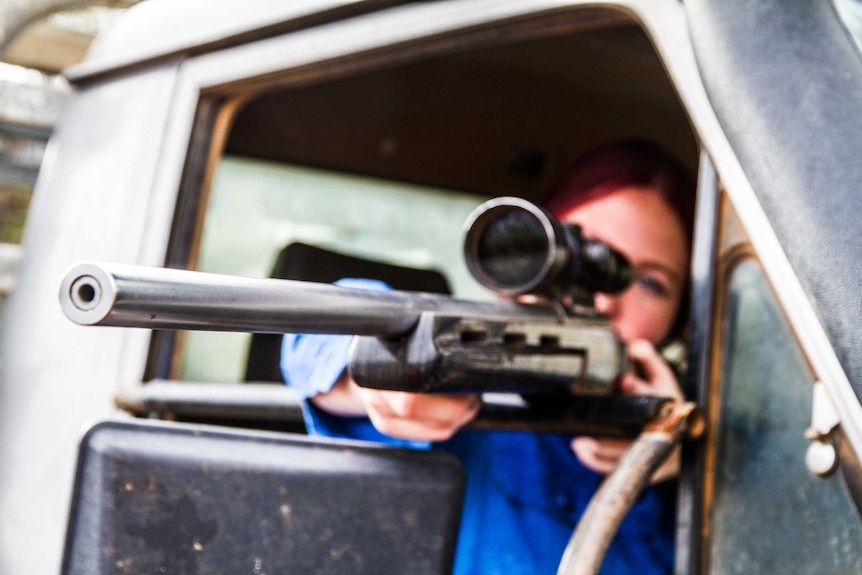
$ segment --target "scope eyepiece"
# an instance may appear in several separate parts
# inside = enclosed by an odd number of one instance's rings
[[[513,296],[525,294],[537,294],[555,297],[579,291],[613,293],[621,291],[630,283],[631,268],[624,256],[603,243],[584,238],[578,226],[564,225],[541,208],[523,199],[512,197],[502,197],[487,201],[474,210],[465,223],[464,255],[468,269],[480,284],[502,295]]]

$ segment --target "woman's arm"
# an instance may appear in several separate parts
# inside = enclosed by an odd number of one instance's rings
[[[335,415],[350,416],[367,415],[377,430],[387,435],[405,439],[436,441],[446,440],[475,417],[481,405],[479,395],[433,395],[369,389],[358,386],[345,370],[329,392],[317,394],[309,400],[317,407]]]

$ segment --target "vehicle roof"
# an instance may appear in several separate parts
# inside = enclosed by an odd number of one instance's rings
[[[64,71],[65,75],[74,82],[129,66],[184,53],[192,53],[219,48],[263,38],[383,8],[404,2],[396,0],[244,0],[239,11],[235,0],[150,0],[132,6],[129,10],[130,16],[122,18],[96,38],[83,62]],[[195,26],[187,25],[194,20]]]
[[[862,209],[862,108],[862,57],[830,2],[760,2],[756,8],[747,0],[706,0],[687,4],[695,52],[714,110],[788,257],[823,324],[832,345],[858,397],[862,397],[862,307],[862,229],[858,220]]]

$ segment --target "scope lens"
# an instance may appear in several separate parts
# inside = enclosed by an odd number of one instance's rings
[[[543,271],[549,256],[550,246],[547,234],[541,222],[532,214],[523,210],[508,210],[487,223],[477,241],[476,252],[478,266],[487,277],[501,288],[514,290],[528,285],[532,286]]]
[[[632,279],[632,269],[625,257],[605,244],[592,239],[583,241],[580,252],[580,268],[579,283],[590,291],[614,294],[622,291],[627,288]]]

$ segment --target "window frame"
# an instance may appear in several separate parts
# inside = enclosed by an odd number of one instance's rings
[[[683,9],[672,0],[649,11],[636,2],[620,1],[596,7],[586,0],[529,2],[494,1],[486,4],[472,4],[454,9],[451,3],[399,7],[189,58],[176,67],[176,83],[158,172],[148,218],[164,241],[155,241],[144,246],[140,258],[142,264],[187,269],[193,267],[207,194],[216,162],[224,146],[231,120],[249,93],[268,88],[298,86],[310,81],[394,65],[421,57],[550,34],[570,32],[595,25],[594,17],[637,23],[654,44],[657,55],[667,67],[668,79],[678,90],[682,101],[685,93],[695,91],[694,98],[702,108],[705,102],[689,80],[694,63],[691,53],[675,54],[685,36]],[[134,331],[125,338],[116,404],[136,415],[163,413],[169,418],[182,418],[198,409],[188,406],[211,404],[204,396],[218,397],[220,416],[232,417],[234,405],[241,420],[249,386],[236,386],[235,390],[210,394],[214,384],[195,383],[195,391],[173,392],[174,380],[177,339],[175,333]],[[283,409],[297,415],[297,398],[287,399]],[[252,412],[269,413],[260,404]],[[368,35],[369,28],[386,33]]]

